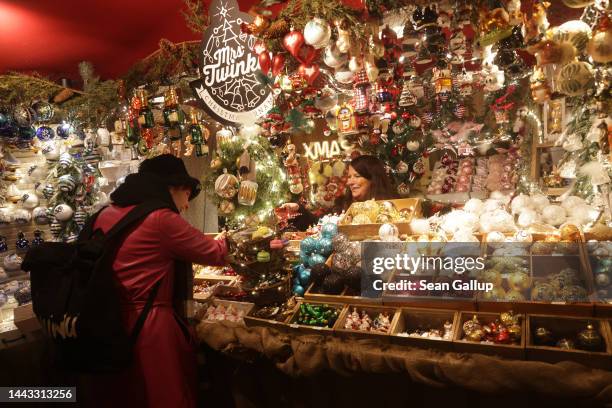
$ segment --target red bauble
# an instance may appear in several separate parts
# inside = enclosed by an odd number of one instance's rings
[[[510,340],[510,338],[508,330],[504,327],[505,328],[500,328],[495,340],[498,343],[508,343]]]
[[[268,51],[264,51],[260,53],[259,52],[258,57],[259,67],[264,74],[267,74],[270,70],[271,66],[271,62],[270,55]]]
[[[318,64],[312,64],[308,65],[304,64],[301,64],[298,69],[298,73],[306,80],[309,85],[312,85],[320,73],[320,70]]]
[[[304,64],[309,64],[314,60],[317,55],[317,51],[313,46],[309,45],[303,45],[297,52],[297,53],[294,57]]]
[[[404,112],[403,114],[402,112],[401,118],[405,120],[408,120],[411,116],[409,112]]]
[[[261,52],[268,50],[267,49],[265,42],[261,40],[257,40],[254,45],[253,48],[253,49],[258,56]]]
[[[281,72],[284,67],[285,63],[285,58],[283,54],[278,53],[273,57],[272,62],[272,72],[274,76],[276,76]]]
[[[390,111],[390,116],[391,120],[396,120],[398,115],[397,116],[397,112],[393,111],[391,113]]]
[[[381,140],[379,135],[374,133],[373,132],[370,136],[369,140],[370,144],[374,145],[378,145],[379,144]]]
[[[292,55],[296,57],[300,49],[304,43],[304,39],[303,35],[301,31],[294,30],[285,35],[283,39],[283,45],[286,50]]]
[[[398,154],[398,149],[395,147],[392,148],[390,153],[392,157],[396,157]]]

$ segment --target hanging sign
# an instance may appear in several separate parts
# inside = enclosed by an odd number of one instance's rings
[[[210,9],[210,24],[204,33],[201,48],[200,78],[190,84],[195,94],[204,104],[204,108],[214,119],[226,125],[236,126],[255,122],[260,117],[265,115],[273,106],[273,96],[270,89],[257,80],[255,73],[258,69],[258,59],[254,49],[256,38],[251,35],[241,32],[240,24],[252,22],[253,18],[246,13],[240,12],[236,0],[213,0]]]

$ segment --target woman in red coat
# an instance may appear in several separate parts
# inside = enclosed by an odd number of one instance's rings
[[[168,204],[168,208],[157,210],[148,215],[141,223],[126,235],[114,261],[113,268],[121,294],[124,323],[129,333],[134,325],[155,283],[162,280],[156,298],[135,344],[133,365],[124,373],[107,378],[96,385],[96,404],[106,406],[191,407],[196,405],[196,344],[192,330],[173,308],[175,284],[190,277],[177,275],[191,273],[191,268],[178,268],[180,264],[193,263],[208,265],[223,265],[227,250],[225,240],[215,240],[206,236],[183,219],[179,212],[188,208],[189,202],[200,192],[200,184],[198,180],[189,176],[182,161],[171,155],[164,155],[141,162],[138,173],[128,176],[123,184],[115,190],[111,196],[113,204],[101,212],[96,221],[94,230],[99,228],[106,232],[136,205],[149,200],[160,200]]]

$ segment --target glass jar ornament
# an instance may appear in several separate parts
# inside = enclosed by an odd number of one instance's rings
[[[230,199],[234,197],[238,190],[239,182],[237,178],[233,175],[228,173],[226,168],[224,169],[224,173],[216,179],[214,188],[216,193],[221,197],[226,199]]]

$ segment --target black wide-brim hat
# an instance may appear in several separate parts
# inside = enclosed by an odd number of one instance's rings
[[[143,161],[140,165],[138,173],[146,173],[155,175],[161,182],[169,186],[185,186],[191,189],[189,200],[193,200],[201,191],[202,187],[199,180],[189,175],[185,166],[184,162],[180,159],[170,154],[164,154]]]

